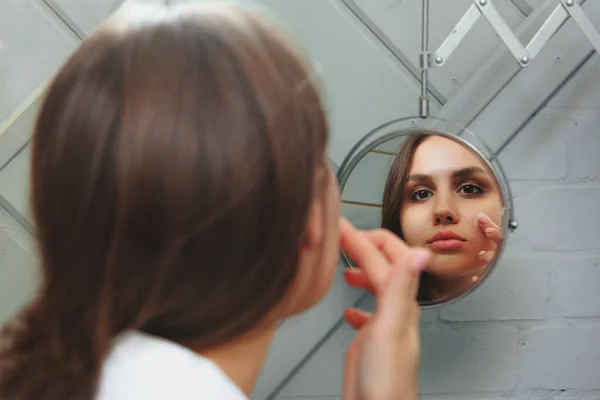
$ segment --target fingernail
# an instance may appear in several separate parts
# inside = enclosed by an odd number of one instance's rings
[[[479,252],[478,255],[479,256],[483,256],[486,252],[487,251],[483,250]]]
[[[358,319],[356,315],[352,313],[350,309],[346,309],[344,313],[344,314],[346,321],[351,327],[356,328],[357,328],[358,323]]]
[[[497,228],[490,227],[485,229],[485,233],[488,234],[492,233],[497,230],[495,229]]]
[[[482,213],[484,212],[479,212],[477,215],[477,222],[479,222],[481,224],[485,224],[489,223],[489,219],[486,214]]]
[[[425,269],[427,264],[431,257],[430,251],[425,250],[416,250],[412,257],[410,266],[413,270],[417,271],[421,271]]]

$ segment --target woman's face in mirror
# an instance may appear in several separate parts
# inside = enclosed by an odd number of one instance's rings
[[[430,136],[416,148],[407,172],[402,198],[402,206],[400,212],[400,223],[405,240],[410,245],[427,247],[432,250],[433,256],[427,271],[436,277],[451,279],[477,275],[488,264],[482,257],[482,252],[494,249],[495,245],[477,226],[478,213],[485,213],[496,225],[501,226],[502,197],[494,176],[483,161],[473,151],[453,140],[442,136]]]

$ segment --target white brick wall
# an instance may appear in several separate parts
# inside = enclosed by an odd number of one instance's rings
[[[422,357],[419,389],[423,400],[493,399],[498,400],[584,400],[600,399],[600,211],[600,56],[596,55],[527,126],[502,154],[501,161],[511,181],[520,228],[511,235],[508,247],[497,269],[482,288],[466,299],[441,309],[422,313]],[[301,399],[308,400],[341,398],[343,353],[354,332],[345,326],[333,335],[278,395],[279,400]],[[372,306],[372,299],[368,299],[367,306]],[[505,117],[497,117],[498,124]]]

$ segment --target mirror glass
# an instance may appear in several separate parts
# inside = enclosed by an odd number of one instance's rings
[[[484,154],[490,150],[474,145],[478,138],[462,129],[458,135],[451,132],[415,127],[396,131],[374,138],[358,151],[351,152],[338,172],[342,194],[343,215],[358,227],[364,229],[386,228],[402,238],[408,245],[425,247],[431,250],[433,257],[421,277],[418,300],[422,307],[437,306],[462,298],[480,285],[491,272],[501,254],[509,225],[507,215],[508,205],[505,180],[491,158]],[[348,265],[353,266],[353,262],[344,255]]]

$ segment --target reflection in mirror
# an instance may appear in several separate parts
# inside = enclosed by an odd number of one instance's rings
[[[496,263],[505,238],[504,219],[505,201],[498,177],[489,163],[473,145],[454,135],[428,132],[397,135],[365,152],[342,185],[343,213],[352,222],[362,229],[385,228],[402,238],[409,245],[429,248],[434,256],[421,276],[418,299],[421,306],[440,305],[464,296],[480,285]]]
[[[432,251],[432,259],[421,279],[418,298],[420,302],[437,302],[449,300],[463,293],[483,276],[489,263],[494,260],[494,254],[501,240],[501,219],[503,204],[501,192],[492,172],[478,155],[461,143],[444,136],[423,134],[413,134],[405,140],[392,163],[383,193],[381,226],[392,231],[405,240],[408,245],[427,247]]]

